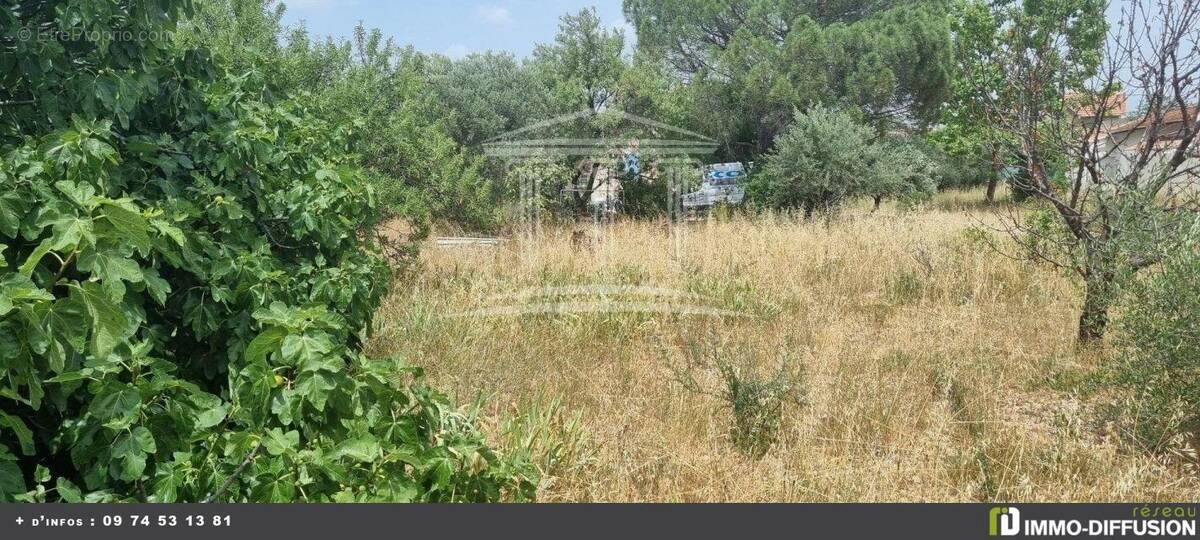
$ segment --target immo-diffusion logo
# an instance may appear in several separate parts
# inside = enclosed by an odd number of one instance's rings
[[[989,513],[989,536],[1014,536],[1020,533],[1020,513],[1018,509],[1014,507],[993,507]]]
[[[1022,516],[1021,511],[1014,507],[992,507],[989,512],[989,536],[1057,537],[1194,537],[1196,533],[1196,507],[1167,506],[1161,507],[1142,506],[1134,507],[1131,517],[1110,519],[1034,519]]]

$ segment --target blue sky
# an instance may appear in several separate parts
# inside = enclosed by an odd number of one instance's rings
[[[627,27],[622,11],[621,0],[501,0],[489,1],[453,0],[440,2],[436,0],[282,0],[286,7],[285,23],[292,24],[304,21],[314,38],[327,36],[348,37],[355,24],[361,20],[368,28],[377,27],[401,45],[410,44],[423,51],[440,53],[457,58],[470,53],[491,50],[512,52],[520,58],[531,54],[536,44],[553,41],[560,15],[594,5],[606,27],[625,27],[627,44],[633,41],[632,29]]]

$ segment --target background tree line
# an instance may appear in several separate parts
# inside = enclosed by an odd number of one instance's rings
[[[485,52],[458,59],[415,51],[360,25],[348,40],[314,39],[303,27],[285,28],[280,22],[284,7],[265,0],[227,0],[202,3],[191,36],[240,66],[263,65],[272,88],[283,95],[305,95],[315,110],[334,122],[361,121],[366,140],[361,161],[372,176],[385,209],[422,223],[434,219],[471,229],[488,230],[503,226],[503,205],[515,199],[514,184],[500,164],[481,159],[481,142],[535,122],[582,110],[627,112],[718,138],[720,149],[712,159],[766,163],[770,155],[803,152],[806,141],[793,137],[793,148],[776,148],[775,140],[810,109],[827,108],[864,128],[862,146],[834,144],[838,150],[863,154],[838,156],[841,162],[865,161],[902,149],[887,176],[879,167],[855,171],[855,182],[839,187],[837,195],[790,184],[814,174],[837,174],[827,169],[782,171],[783,167],[762,168],[775,173],[751,194],[761,206],[832,209],[845,196],[895,197],[910,201],[927,197],[939,186],[959,186],[987,180],[979,160],[955,159],[943,146],[926,143],[924,135],[936,124],[950,90],[954,56],[946,2],[875,2],[867,5],[794,2],[626,2],[625,12],[636,29],[638,46],[629,50],[624,32],[605,27],[593,9],[563,16],[554,42],[538,45],[530,58],[519,59],[507,53]],[[573,163],[561,162],[551,169],[560,172],[547,189],[550,194],[572,180]],[[805,199],[778,195],[786,190],[810,193]],[[661,202],[635,208],[651,212],[664,210]]]

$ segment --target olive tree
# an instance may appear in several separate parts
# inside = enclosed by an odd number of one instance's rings
[[[1107,25],[1104,16],[1105,3],[1092,0],[1046,0],[995,7],[994,16],[1001,21],[991,61],[1008,75],[1009,84],[996,88],[981,88],[977,94],[989,123],[1009,142],[1022,170],[1013,187],[1030,193],[1039,204],[1033,211],[1008,215],[1008,230],[1027,248],[1026,255],[1068,269],[1082,278],[1085,292],[1077,333],[1081,344],[1100,340],[1107,326],[1115,288],[1120,278],[1158,262],[1155,247],[1188,214],[1196,211],[1193,190],[1177,189],[1196,180],[1196,136],[1200,131],[1195,104],[1200,94],[1200,0],[1135,0],[1124,4],[1118,23]],[[1119,130],[1102,121],[1080,121],[1081,111],[1109,111],[1115,109],[1123,94],[1143,102],[1142,112]]]
[[[854,114],[818,106],[806,112],[796,112],[791,126],[776,140],[774,148],[766,157],[766,165],[751,183],[751,195],[761,204],[772,207],[801,209],[807,217],[818,211],[835,211],[849,198],[866,196],[873,198],[877,209],[885,197],[895,197],[905,200],[917,200],[931,195],[936,189],[933,177],[935,166],[930,156],[912,142],[879,140],[872,127],[857,120]]]

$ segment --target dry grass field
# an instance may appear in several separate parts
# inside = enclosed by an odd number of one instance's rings
[[[736,218],[690,223],[679,239],[685,255],[671,258],[671,240],[663,223],[619,222],[596,245],[581,244],[569,228],[548,230],[533,243],[516,238],[499,247],[425,248],[416,279],[395,291],[376,316],[377,331],[367,347],[375,355],[394,354],[426,369],[434,384],[468,405],[476,403],[492,438],[508,448],[527,448],[545,475],[538,497],[544,501],[1120,501],[1200,500],[1200,482],[1166,463],[1123,447],[1102,413],[1103,398],[1079,390],[1109,352],[1078,353],[1074,347],[1079,285],[1059,272],[996,254],[972,240],[969,229],[995,220],[974,193],[946,194],[915,212],[852,210],[832,223],[763,218]],[[732,445],[733,412],[719,391],[703,392],[681,382],[687,346],[700,345],[736,362],[741,374],[790,372],[804,398],[784,405],[777,440],[761,458],[750,457]],[[518,304],[539,287],[627,286],[588,305],[614,301],[632,286],[677,290],[702,298],[682,299],[738,315],[606,312],[519,315],[469,312]],[[715,371],[692,372],[704,388],[721,389]]]

